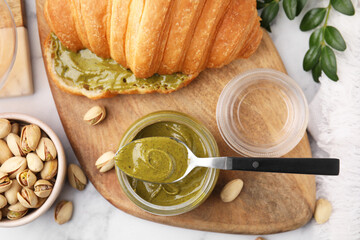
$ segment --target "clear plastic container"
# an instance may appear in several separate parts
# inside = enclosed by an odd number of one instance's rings
[[[235,151],[241,155],[256,157],[279,157],[284,155],[293,149],[304,136],[308,122],[308,105],[305,97],[301,89],[294,80],[284,73],[270,69],[255,69],[237,76],[226,85],[221,94],[218,101],[216,115],[218,127],[221,134],[226,143]]]
[[[132,188],[126,174],[121,171],[117,166],[116,171],[120,185],[130,200],[139,207],[148,212],[158,215],[167,216],[178,215],[189,211],[195,208],[205,201],[211,193],[217,181],[219,170],[208,167],[205,177],[204,183],[196,195],[190,199],[177,205],[165,206],[157,205],[149,202],[140,197]],[[152,113],[141,118],[131,125],[125,133],[120,143],[120,147],[121,147],[132,141],[141,130],[155,123],[162,122],[173,122],[185,125],[194,131],[200,138],[203,142],[209,156],[210,157],[219,156],[219,152],[217,144],[214,138],[208,129],[203,125],[191,117],[182,113],[171,111],[161,111]]]

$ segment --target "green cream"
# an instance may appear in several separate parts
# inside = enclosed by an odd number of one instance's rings
[[[118,151],[115,157],[116,163],[119,168],[129,176],[145,181],[159,183],[170,183],[182,177],[186,172],[188,165],[188,152],[185,146],[173,139],[166,137],[150,137],[136,140],[126,145]]]
[[[207,172],[207,168],[195,168],[183,179],[175,183],[167,184],[156,184],[142,181],[129,177],[128,177],[132,187],[137,194],[145,200],[154,204],[165,206],[177,205],[186,201],[198,194],[205,181],[205,176]],[[199,157],[210,157],[203,142],[197,134],[191,129],[185,125],[172,122],[160,122],[151,125],[141,130],[137,136],[133,140],[152,137],[172,137],[178,139],[186,144],[195,155]]]
[[[63,78],[66,83],[71,86],[76,86],[90,90],[116,91],[119,90],[133,90],[141,88],[149,90],[158,90],[156,89],[169,90],[176,89],[187,79],[187,75],[178,73],[167,75],[154,74],[151,78],[136,78],[133,73],[116,62],[112,59],[104,59],[97,56],[88,49],[81,50],[78,52],[73,52],[64,47],[58,38],[53,33],[51,36],[51,49],[54,62],[54,67],[57,74]]]

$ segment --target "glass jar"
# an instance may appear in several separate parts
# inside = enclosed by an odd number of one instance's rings
[[[118,178],[120,184],[125,193],[134,204],[146,211],[156,215],[168,216],[177,215],[187,212],[195,208],[205,201],[211,193],[217,181],[219,170],[208,168],[204,177],[205,178],[200,189],[196,194],[186,201],[176,205],[164,206],[151,203],[140,197],[132,188],[127,175],[122,172],[117,166],[116,171]],[[131,125],[125,133],[120,143],[120,148],[133,140],[141,130],[153,124],[161,122],[172,122],[184,125],[188,127],[198,135],[202,141],[209,157],[219,156],[219,152],[217,144],[214,138],[208,129],[200,123],[188,115],[179,112],[171,111],[161,111],[152,113],[141,118]]]

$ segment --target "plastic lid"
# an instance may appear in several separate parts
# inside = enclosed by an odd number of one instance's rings
[[[306,99],[300,87],[287,75],[281,72],[270,69],[255,69],[237,76],[228,83],[223,90],[218,100],[216,116],[219,130],[223,138],[232,149],[241,155],[259,157],[279,157],[291,151],[299,142],[304,135],[308,121],[308,107]]]

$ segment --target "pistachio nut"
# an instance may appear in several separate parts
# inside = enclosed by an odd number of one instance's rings
[[[38,208],[42,206],[45,202],[47,199],[48,198],[38,198],[38,202],[36,206],[33,208]]]
[[[5,119],[0,119],[0,139],[3,138],[5,138],[11,131],[11,124],[9,120]]]
[[[44,137],[42,138],[41,138],[38,146],[36,150],[37,155],[44,161],[48,161],[53,160],[56,158],[57,152],[54,144],[49,138],[45,137]]]
[[[84,189],[87,183],[87,179],[84,173],[80,167],[78,165],[74,164],[70,164],[68,167],[68,172],[67,177],[68,175],[68,180],[71,186],[76,189],[80,190],[80,191]]]
[[[50,194],[53,188],[53,184],[46,180],[41,179],[36,182],[34,186],[34,192],[38,197],[43,198],[47,198]]]
[[[14,220],[19,219],[25,215],[28,211],[28,208],[25,207],[19,202],[13,205],[9,206],[8,210],[7,217],[9,220]]]
[[[41,178],[47,180],[49,180],[55,176],[57,172],[57,167],[58,163],[56,159],[55,160],[47,161],[45,163],[43,168],[40,173]]]
[[[6,191],[10,188],[12,184],[12,180],[10,180],[9,176],[8,178],[8,174],[1,172],[0,173],[0,193],[2,193]]]
[[[12,123],[11,126],[11,133],[13,133],[17,135],[19,134],[20,127],[19,123]]]
[[[17,194],[21,189],[21,187],[17,181],[12,181],[11,187],[7,190],[4,194],[7,200],[8,204],[12,205],[16,203],[18,201],[17,198]]]
[[[4,163],[7,160],[13,156],[13,155],[8,146],[6,142],[5,141],[0,139],[0,165]]]
[[[0,209],[4,208],[7,204],[7,200],[6,197],[0,194]]]
[[[30,169],[25,169],[17,174],[16,178],[18,182],[22,187],[26,187],[31,188],[33,187],[37,179],[36,175],[29,170]]]
[[[31,124],[23,127],[21,131],[21,147],[24,153],[28,153],[32,151],[35,151],[37,147],[41,137],[41,131],[39,127],[35,125]]]
[[[71,219],[73,211],[73,205],[71,201],[69,201],[61,200],[56,206],[54,214],[55,221],[59,224],[63,224],[67,222]]]
[[[13,155],[18,156],[25,156],[25,154],[22,150],[20,146],[20,137],[17,135],[13,133],[10,133],[7,137],[6,139],[7,143],[8,146]]]
[[[8,174],[10,178],[11,179],[15,178],[17,174],[25,169],[27,165],[26,159],[23,157],[12,157],[7,160],[1,165],[0,170],[1,171]]]
[[[28,153],[26,157],[28,168],[33,172],[40,172],[43,168],[44,164],[43,162],[37,154],[33,153]]]
[[[101,122],[106,116],[106,111],[104,107],[100,106],[95,106],[93,107],[87,111],[87,112],[84,116],[83,120],[91,125],[95,125]]]
[[[24,207],[29,208],[35,208],[38,202],[38,198],[35,194],[33,190],[30,189],[25,187],[26,188],[22,188],[20,192],[17,193],[17,197],[19,201]]]
[[[97,168],[101,173],[106,172],[110,170],[114,167],[115,163],[114,159],[115,153],[111,151],[109,151],[100,156],[97,160],[95,164]]]

